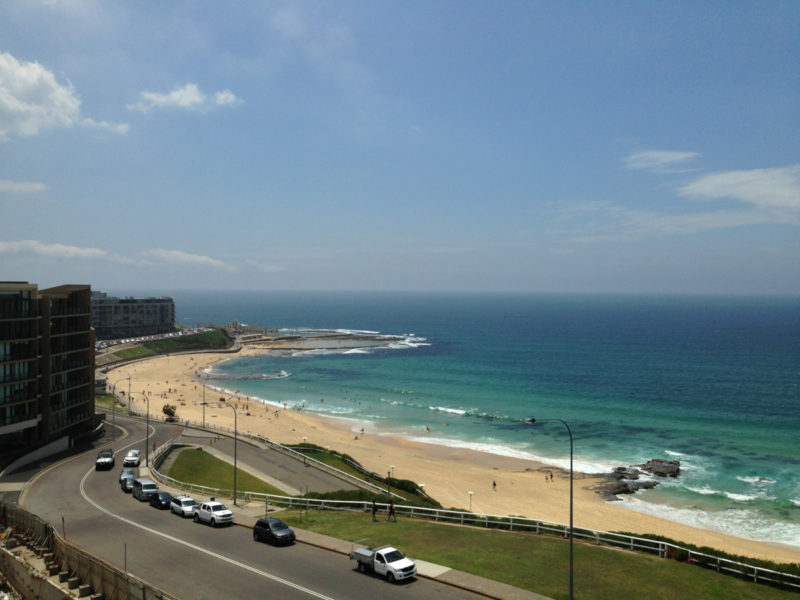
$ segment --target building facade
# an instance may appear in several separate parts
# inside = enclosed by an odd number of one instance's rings
[[[135,298],[131,297],[121,298],[108,296],[105,292],[92,292],[92,323],[97,339],[116,339],[130,337],[137,337],[175,331],[175,312],[174,299],[166,297]]]
[[[94,424],[94,333],[91,327],[91,290],[89,285],[66,285],[39,290],[37,285],[26,282],[0,282],[0,452],[41,445],[65,436],[72,438],[91,430]]]

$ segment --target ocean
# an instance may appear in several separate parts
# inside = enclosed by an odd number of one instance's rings
[[[746,538],[800,545],[800,298],[677,296],[673,297],[492,294],[221,292],[173,292],[179,325],[232,321],[291,331],[318,329],[377,332],[401,336],[397,343],[379,348],[292,352],[263,357],[229,359],[213,369],[221,378],[216,384],[278,405],[301,406],[306,410],[413,439],[538,460],[559,467],[569,468],[569,437],[561,422],[526,423],[526,419],[564,419],[573,431],[575,470],[594,474],[656,458],[681,460],[681,476],[622,500],[630,509]],[[256,374],[276,375],[271,379],[231,381],[227,378]]]

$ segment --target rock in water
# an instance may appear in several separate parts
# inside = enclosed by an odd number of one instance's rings
[[[639,465],[643,470],[661,477],[676,477],[680,472],[680,461],[674,460],[652,459],[643,465]]]

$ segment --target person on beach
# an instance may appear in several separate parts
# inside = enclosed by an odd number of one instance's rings
[[[496,491],[496,487],[497,487],[496,481],[493,481],[492,485],[493,487],[493,491]]]
[[[392,502],[391,501],[389,508],[387,517],[387,521],[393,520],[395,522],[397,521],[396,516],[394,503]]]

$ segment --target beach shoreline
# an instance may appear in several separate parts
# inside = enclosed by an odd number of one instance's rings
[[[145,410],[144,394],[150,397],[150,414],[160,414],[162,403],[176,404],[179,418],[202,422],[204,397],[206,422],[233,427],[233,415],[221,406],[220,401],[235,395],[239,430],[264,436],[273,441],[285,444],[311,443],[350,455],[367,469],[425,485],[425,491],[447,508],[468,509],[471,503],[473,512],[494,515],[517,515],[558,523],[569,522],[569,472],[527,459],[432,443],[410,439],[376,428],[370,424],[324,416],[307,411],[282,407],[204,386],[199,374],[221,361],[244,356],[257,356],[277,350],[290,350],[292,345],[285,342],[244,348],[237,354],[209,352],[161,356],[109,367],[108,384],[115,387],[119,396],[127,399],[128,389],[132,392],[134,405]],[[800,563],[800,548],[783,544],[746,539],[710,530],[693,527],[629,509],[621,502],[606,502],[593,489],[604,478],[575,472],[574,499],[574,527],[606,531],[621,531],[641,535],[660,535],[700,546],[708,546],[734,554],[789,563]]]

